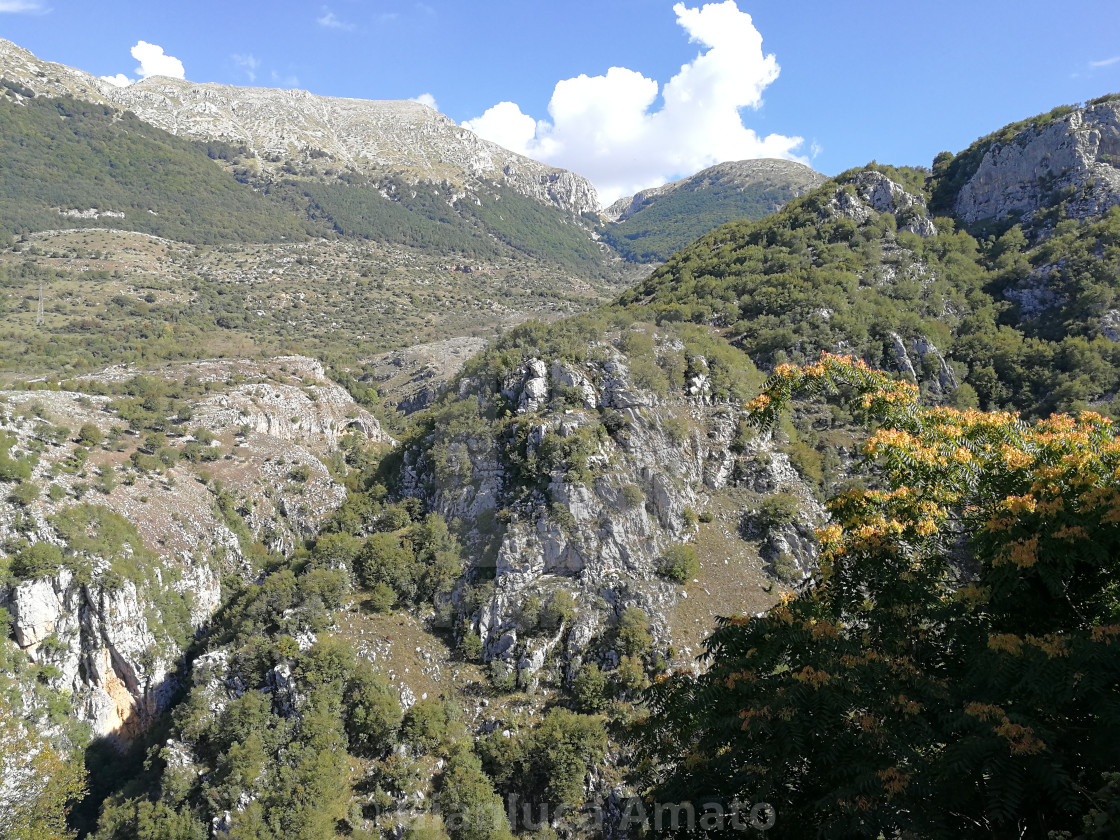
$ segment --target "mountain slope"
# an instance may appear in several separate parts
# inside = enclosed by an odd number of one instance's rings
[[[7,80],[8,98],[17,106],[35,102],[30,96],[69,97],[97,104],[112,121],[137,118],[150,126],[147,135],[169,134],[195,142],[232,177],[254,188],[270,203],[277,233],[258,236],[258,241],[273,241],[294,225],[279,218],[295,215],[313,234],[367,239],[414,246],[469,258],[489,258],[520,253],[555,262],[584,275],[602,273],[606,249],[595,241],[593,225],[599,204],[592,184],[578,175],[525,158],[484,140],[430,108],[416,103],[334,99],[297,91],[244,88],[152,77],[121,89],[80,71],[43,61],[0,38],[0,77]],[[103,177],[105,160],[86,157],[76,185],[60,180],[50,192],[56,204],[70,210],[85,201],[81,180]],[[170,218],[163,225],[191,227],[191,220]],[[112,227],[117,217],[102,217],[97,222]],[[27,186],[12,182],[11,192]],[[32,141],[30,153],[43,148]]]
[[[787,202],[824,183],[824,176],[799,163],[781,160],[763,159],[722,163],[702,171],[693,176],[620,199],[605,210],[604,215],[615,223],[604,230],[604,238],[626,257],[637,261],[666,260],[673,253],[713,228],[730,221],[757,219],[776,211]]]
[[[529,827],[504,824],[499,794],[571,808],[556,833],[581,837],[579,805],[626,800],[626,753],[609,744],[606,720],[623,724],[643,714],[641,691],[672,668],[690,669],[717,616],[762,610],[814,568],[822,496],[878,476],[860,472],[854,410],[809,401],[768,437],[753,434],[743,404],[779,364],[846,352],[920,384],[922,400],[1041,413],[1090,405],[1111,414],[1120,383],[1120,211],[1107,184],[1092,207],[1079,203],[1109,152],[1102,143],[1086,168],[1068,173],[1073,190],[1047,191],[1040,175],[1022,223],[936,216],[929,197],[983,191],[986,156],[1041,141],[1053,156],[1081,138],[1073,111],[1060,131],[1015,129],[956,173],[870,166],[834,178],[764,220],[723,225],[681,250],[647,280],[595,315],[510,328],[406,422],[396,445],[308,359],[285,358],[266,366],[225,362],[36,382],[3,394],[0,601],[13,608],[15,638],[3,645],[2,711],[61,748],[84,748],[90,733],[60,726],[74,697],[108,698],[117,716],[80,715],[109,736],[134,737],[148,764],[133,774],[100,771],[89,811],[99,840],[144,836],[369,837],[390,832],[465,840]],[[181,320],[198,320],[208,337],[246,320],[277,341],[345,331],[352,345],[369,340],[360,309],[418,261],[415,255],[331,243],[369,275],[342,275],[310,248],[272,246],[274,260],[248,272],[232,249],[168,249],[194,293],[131,282],[126,261],[97,270],[83,240],[41,237],[67,295],[57,300],[68,355],[108,339],[92,315],[112,317],[113,353],[173,343]],[[28,327],[35,296],[21,252],[3,258],[21,323]],[[135,517],[135,535],[119,523],[111,541],[75,526],[96,514],[92,500]],[[83,606],[109,614],[115,597],[129,602],[128,644],[101,624],[79,626]],[[488,274],[443,267],[469,278],[474,319],[519,280],[494,292]],[[149,714],[170,698],[150,697],[146,681],[179,668],[173,681],[185,695],[167,718]],[[16,736],[1,716],[0,797],[5,807]],[[281,192],[330,183],[311,170],[266,176]],[[420,384],[443,374],[399,356],[379,363]],[[438,807],[451,816],[487,814],[498,822],[475,834],[463,820],[412,822]],[[191,614],[186,571],[205,570],[202,605]],[[196,558],[189,554],[196,529],[227,545]],[[384,319],[405,321],[417,308],[400,292]],[[39,332],[35,358],[51,360],[59,347]],[[73,301],[96,280],[106,301]],[[354,375],[339,377],[365,401],[371,390]],[[1094,118],[1101,134],[1117,121],[1097,104]],[[743,721],[736,706],[721,723],[738,736]],[[190,645],[185,637],[209,617],[208,632]],[[161,571],[141,580],[131,559]],[[84,593],[73,587],[72,572],[90,577]],[[801,675],[840,683],[843,672]],[[393,189],[423,192],[404,177]],[[439,309],[465,308],[448,295]]]
[[[197,145],[149,125],[129,113],[121,114],[108,107],[70,98],[23,98],[12,88],[0,87],[0,228],[15,232],[86,226],[108,226],[142,232],[186,242],[271,242],[306,238],[309,225],[297,212],[265,197],[216,166]]]
[[[112,103],[174,134],[197,140],[219,140],[245,146],[266,170],[326,159],[338,166],[364,172],[391,171],[436,183],[445,181],[457,186],[471,186],[479,179],[507,181],[519,193],[556,205],[574,215],[598,210],[594,189],[586,179],[516,154],[483,139],[430,108],[414,102],[352,100],[318,96],[305,91],[238,87],[153,76],[121,89],[78,70],[40,60],[10,42],[0,39],[0,75],[43,95],[70,95],[91,101]]]

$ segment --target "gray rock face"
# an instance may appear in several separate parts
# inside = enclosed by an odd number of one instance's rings
[[[60,674],[51,681],[54,686],[71,692],[76,718],[89,723],[94,734],[127,740],[142,730],[154,715],[165,708],[177,685],[170,676],[179,652],[155,637],[147,617],[151,606],[146,593],[129,580],[112,587],[101,584],[79,584],[66,568],[53,577],[24,582],[16,587],[10,599],[14,634],[18,643],[37,663],[55,666]],[[218,589],[219,583],[215,576],[207,588]]]
[[[171,592],[183,594],[190,625],[178,629],[189,634],[204,627],[220,604],[222,574],[237,574],[252,580],[257,574],[228,523],[216,509],[214,494],[189,462],[181,461],[161,477],[131,474],[126,453],[95,447],[88,458],[123,478],[110,492],[84,495],[82,501],[121,515],[132,524],[155,560],[138,573],[124,575],[105,558],[89,557],[91,569],[79,582],[68,568],[0,590],[0,603],[12,614],[12,640],[32,662],[57,668],[49,687],[69,693],[75,719],[89,723],[93,734],[128,742],[165,708],[176,688],[181,654],[179,640],[164,626],[160,606]],[[193,399],[191,427],[201,426],[224,440],[223,457],[204,466],[238,502],[251,535],[283,551],[317,531],[322,521],[345,500],[345,488],[334,481],[321,459],[337,447],[340,436],[354,429],[375,441],[393,444],[372,416],[354,404],[345,390],[328,380],[319,362],[301,357],[285,357],[266,363],[224,360],[193,363],[145,373],[206,383],[209,393]],[[50,518],[73,504],[75,485],[89,477],[58,470],[78,449],[74,440],[50,440],[31,475],[40,488],[54,483],[65,492],[55,497],[42,493],[24,508],[0,498],[0,540],[63,543]],[[118,421],[109,410],[109,399],[61,391],[5,391],[0,428],[16,440],[15,452],[30,451],[38,432],[27,407],[33,402],[49,422],[75,429],[89,422],[105,432]],[[106,382],[124,382],[141,371],[119,367],[87,377]],[[292,481],[290,473],[296,464],[306,468],[306,480]]]
[[[934,235],[937,231],[929,215],[924,197],[908,192],[900,185],[881,173],[874,171],[864,171],[857,174],[851,183],[838,188],[827,206],[826,212],[849,219],[859,224],[869,221],[878,213],[891,213],[897,217],[900,230],[905,230],[926,237]]]
[[[953,208],[968,224],[989,218],[1004,219],[1014,213],[1026,218],[1050,203],[1048,197],[1063,190],[1073,189],[1069,210],[1071,217],[1078,218],[1099,214],[1120,202],[1120,103],[1114,100],[1074,111],[1039,129],[1026,129],[1007,143],[993,145],[984,155],[978,170],[960,191]]]
[[[656,566],[668,546],[692,541],[696,532],[695,512],[704,508],[709,493],[724,490],[734,474],[735,456],[730,450],[741,408],[711,399],[704,359],[690,359],[691,380],[673,396],[654,393],[634,383],[627,358],[608,342],[595,345],[589,362],[530,358],[506,377],[501,394],[522,420],[525,460],[538,461],[565,440],[580,436],[587,477],[582,481],[558,467],[549,474],[546,489],[524,494],[503,442],[475,438],[435,439],[405,453],[404,493],[422,497],[446,518],[478,522],[501,512],[505,523],[496,536],[476,530],[468,539],[478,553],[490,540],[495,578],[492,595],[475,615],[464,615],[481,635],[487,659],[500,659],[517,670],[522,685],[533,686],[540,668],[556,654],[571,677],[591,644],[626,606],[641,606],[653,620],[655,636],[668,644],[670,615],[682,594],[679,586],[659,578]],[[521,607],[530,597],[544,601],[560,589],[572,593],[580,609],[562,634],[525,635],[519,621]],[[787,460],[776,469],[772,492],[803,484]],[[484,389],[483,383],[463,379],[458,388],[461,399],[470,400]],[[811,527],[796,550],[807,569],[812,565]],[[606,435],[598,410],[609,410],[624,427]]]

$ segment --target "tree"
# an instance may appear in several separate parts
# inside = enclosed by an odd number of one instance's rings
[[[0,794],[0,836],[14,840],[71,840],[76,834],[66,826],[70,807],[85,794],[87,781],[85,768],[77,756],[66,756],[13,715],[7,704],[0,704],[0,770],[6,782]]]
[[[77,439],[80,444],[90,447],[99,445],[103,441],[104,436],[100,429],[94,424],[87,423],[82,425],[79,431]]]
[[[652,644],[652,637],[649,619],[646,613],[638,607],[631,606],[624,609],[620,615],[616,629],[620,647],[624,653],[631,655],[640,655],[646,653]]]
[[[1057,416],[1028,425],[1014,414],[920,407],[915,386],[891,380],[856,360],[825,354],[816,365],[777,368],[764,393],[748,405],[757,423],[767,429],[796,394],[840,392],[878,428],[863,445],[882,489],[853,489],[830,500],[833,523],[820,531],[821,567],[809,583],[759,617],[726,618],[705,644],[710,667],[702,676],[677,675],[659,680],[647,694],[652,714],[632,731],[649,769],[652,793],[673,802],[718,792],[774,805],[778,820],[771,837],[869,837],[1046,837],[1051,830],[1079,831],[1083,814],[1095,807],[1120,754],[1120,442],[1110,422],[1096,414]]]

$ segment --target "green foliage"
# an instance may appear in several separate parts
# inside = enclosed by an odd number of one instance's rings
[[[796,522],[800,514],[802,502],[796,495],[785,492],[769,494],[761,501],[755,518],[759,525],[765,530],[786,526]]]
[[[620,649],[628,655],[641,655],[647,652],[652,645],[653,639],[649,619],[646,613],[638,607],[631,606],[624,609],[619,616],[616,627],[616,633]]]
[[[13,482],[26,480],[30,479],[32,466],[30,459],[26,457],[13,457],[11,451],[16,442],[15,438],[0,431],[0,481]]]
[[[597,715],[583,715],[560,707],[548,710],[539,725],[529,731],[519,730],[509,740],[496,731],[480,742],[479,747],[485,768],[501,790],[508,793],[517,792],[527,801],[544,801],[553,806],[562,805],[576,807],[582,804],[586,775],[604,758],[607,746],[607,736],[603,718]]]
[[[617,679],[622,688],[632,693],[641,691],[649,685],[645,667],[640,657],[633,655],[624,655],[620,659],[617,671]]]
[[[29,580],[52,576],[66,564],[61,549],[49,543],[39,542],[21,548],[17,551],[11,563],[10,571],[18,580]]]
[[[353,670],[346,693],[347,725],[352,750],[358,753],[383,752],[391,746],[402,721],[402,712],[397,695],[389,681],[377,673],[365,662]]]
[[[658,573],[681,584],[693,579],[700,569],[699,557],[694,547],[688,545],[678,544],[668,548],[663,555],[658,566]]]
[[[418,190],[405,180],[389,176],[362,183],[310,181],[283,183],[272,190],[290,206],[303,212],[314,222],[344,237],[389,241],[424,249],[461,254],[468,259],[490,259],[518,252],[573,268],[596,266],[601,258],[587,231],[553,210],[500,184],[489,184],[477,194],[478,200],[450,203],[442,190]]]
[[[539,620],[540,627],[547,632],[555,632],[564,624],[569,623],[574,619],[578,606],[576,598],[570,591],[561,589],[556,591],[545,605],[541,609]]]
[[[181,811],[162,802],[153,802],[142,800],[129,800],[122,803],[111,803],[104,809],[98,830],[93,836],[94,840],[206,840],[208,833],[202,823],[187,810]]]
[[[608,685],[607,677],[596,663],[591,662],[583,665],[572,684],[572,692],[574,703],[579,711],[590,714],[595,714],[603,711],[609,702]]]
[[[370,609],[375,612],[382,613],[389,612],[397,604],[398,596],[395,590],[389,585],[383,582],[379,581],[371,588],[368,602]]]
[[[86,446],[93,447],[101,444],[104,439],[104,435],[96,425],[91,423],[87,423],[82,425],[79,431],[77,439],[79,443]]]
[[[17,104],[0,96],[0,226],[14,232],[56,229],[61,225],[57,208],[124,212],[125,218],[65,219],[67,227],[112,226],[189,242],[272,242],[305,237],[306,223],[216,166],[191,143],[143,122],[129,112],[120,113],[108,107],[68,98],[53,99],[40,97]]]
[[[641,505],[644,500],[644,495],[641,489],[635,485],[631,484],[627,484],[622,487],[620,494],[622,501],[627,508],[635,508]]]
[[[428,698],[417,701],[404,716],[401,732],[402,740],[419,750],[430,752],[443,748],[459,737],[463,731],[460,709],[453,701],[439,698]]]
[[[646,695],[652,715],[636,727],[639,765],[649,767],[650,798],[682,801],[714,791],[771,803],[779,815],[773,837],[802,837],[807,825],[830,837],[1037,837],[1109,822],[1112,797],[1094,795],[1107,786],[1120,742],[1120,601],[1116,501],[1120,501],[1120,446],[1113,426],[1098,415],[1057,416],[1030,425],[1009,414],[919,407],[917,388],[887,378],[848,358],[826,356],[816,365],[781,370],[751,408],[764,426],[795,396],[838,392],[877,429],[862,448],[882,489],[849,489],[830,501],[833,524],[820,531],[821,567],[810,583],[763,614],[724,619],[705,645],[709,666],[701,676],[678,675],[657,683]]]
[[[21,481],[12,491],[9,495],[9,500],[19,505],[26,507],[39,497],[40,493],[40,489],[34,482],[28,481]]]
[[[448,833],[453,840],[513,840],[504,808],[482,768],[480,761],[464,744],[453,751],[443,775],[439,803]]]

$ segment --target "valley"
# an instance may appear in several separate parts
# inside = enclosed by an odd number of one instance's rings
[[[1115,806],[1117,513],[1120,448],[1110,427],[1120,386],[1120,95],[1017,122],[925,167],[869,165],[828,178],[800,164],[772,160],[728,162],[601,208],[589,180],[501,149],[418,102],[368,102],[152,77],[122,89],[0,41],[0,136],[10,147],[0,171],[0,683],[0,837],[111,840],[402,838],[437,840],[637,836],[586,827],[585,813],[604,809],[617,826],[626,802],[765,796],[778,815],[771,837],[799,837],[804,824],[840,826],[832,836],[945,837],[948,801],[991,820],[960,837],[1070,830]],[[561,813],[534,829],[505,807],[515,800]]]

